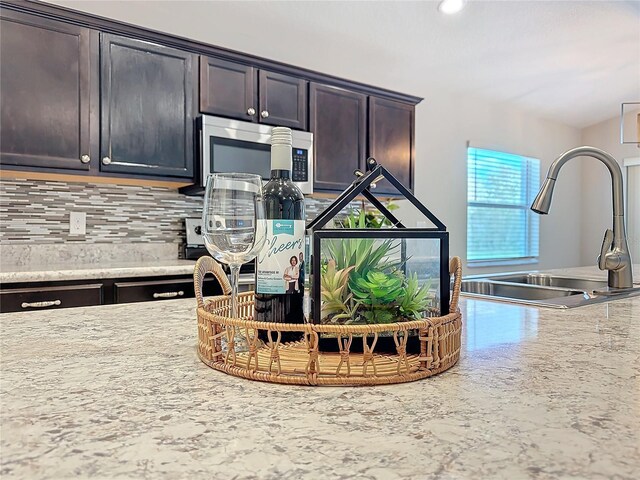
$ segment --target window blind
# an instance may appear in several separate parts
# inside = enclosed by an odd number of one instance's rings
[[[539,252],[539,217],[528,209],[539,189],[540,167],[540,160],[512,154],[469,147],[468,151],[467,258],[468,263],[478,262],[530,260],[537,259]]]

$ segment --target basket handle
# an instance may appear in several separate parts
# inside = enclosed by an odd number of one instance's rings
[[[450,303],[450,307],[449,309],[450,313],[455,313],[457,310],[461,287],[462,273],[462,269],[461,258],[455,256],[450,259],[449,270],[450,274],[454,275],[453,290]]]
[[[194,272],[194,287],[198,308],[204,307],[204,299],[202,293],[204,278],[207,273],[213,273],[221,286],[224,294],[228,296],[231,292],[231,286],[227,277],[221,266],[210,256],[202,256],[196,261]]]

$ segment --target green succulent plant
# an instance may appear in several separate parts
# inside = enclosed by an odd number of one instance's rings
[[[430,286],[430,282],[425,283],[420,287],[417,275],[415,272],[408,277],[402,293],[398,299],[399,311],[404,317],[414,319],[420,319],[432,303],[433,297],[429,292]]]
[[[369,272],[364,276],[360,276],[356,274],[352,276],[349,282],[349,287],[358,308],[361,316],[366,319],[368,323],[392,323],[397,315],[397,306],[395,302],[398,297],[403,291],[403,276],[397,272],[392,273],[388,273],[378,270],[374,270]]]
[[[361,311],[360,314],[362,318],[366,319],[366,323],[377,324],[392,323],[400,320],[396,316],[396,311],[394,308],[387,306],[377,306],[369,309]]]
[[[337,227],[352,228],[377,228],[392,227],[393,225],[390,220],[383,215],[378,209],[366,209],[364,199],[362,202],[362,207],[357,215],[352,209],[347,216],[336,223]],[[388,201],[385,206],[390,212],[399,208],[399,206],[391,201]],[[363,226],[357,226],[362,222]]]
[[[402,277],[396,274],[388,274],[379,270],[371,270],[361,277],[356,271],[349,281],[349,287],[356,301],[363,305],[370,305],[368,306],[390,304],[396,300],[403,292],[403,281]]]
[[[400,242],[389,239],[377,243],[374,239],[362,238],[346,238],[335,240],[329,240],[323,243],[323,255],[327,258],[335,259],[338,270],[353,266],[355,271],[359,272],[363,275],[374,268],[386,270],[399,267],[402,263],[398,260],[394,261],[389,259],[398,253]],[[365,220],[364,211],[361,211],[358,219],[352,218],[348,226],[350,228],[365,228]]]
[[[321,297],[322,301],[321,318],[331,317],[333,321],[353,318],[353,313],[350,308],[352,294],[348,292],[347,287],[349,279],[349,273],[353,270],[353,266],[337,270],[335,260],[330,260],[326,266],[326,270],[321,276]]]
[[[401,242],[395,239],[388,239],[383,241],[366,238],[342,238],[338,239],[327,239],[322,245],[322,256],[331,259],[321,265],[321,318],[331,323],[389,323],[406,319],[421,319],[432,304],[433,295],[429,293],[430,282],[420,286],[416,272],[407,277],[402,268],[407,259],[401,261],[399,253]],[[377,227],[370,222],[363,208],[357,216],[352,213],[342,221],[341,226],[345,228],[357,229]]]

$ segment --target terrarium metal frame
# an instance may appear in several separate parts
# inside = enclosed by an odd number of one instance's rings
[[[449,311],[449,237],[444,224],[431,212],[403,185],[385,168],[370,156],[367,160],[368,172],[357,179],[328,207],[315,219],[307,225],[307,236],[311,238],[311,267],[312,295],[312,318],[314,323],[321,323],[322,302],[320,277],[322,260],[321,249],[322,241],[326,239],[398,239],[438,239],[439,249],[440,315]],[[381,178],[386,179],[430,221],[435,227],[419,228],[407,228],[371,193],[370,186]],[[392,224],[394,228],[374,229],[358,229],[348,228],[324,229],[357,195],[362,195],[374,205]]]

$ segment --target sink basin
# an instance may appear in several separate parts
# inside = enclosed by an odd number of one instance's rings
[[[573,295],[584,295],[584,291],[580,290],[553,288],[543,286],[523,285],[505,282],[486,281],[476,280],[466,280],[462,282],[462,291],[481,295],[529,300],[542,300]]]
[[[504,282],[512,282],[518,284],[532,285],[567,288],[590,292],[607,290],[608,285],[606,280],[601,280],[567,277],[538,273],[515,274],[494,276],[488,277],[492,280]]]
[[[461,286],[461,293],[466,296],[553,308],[571,308],[596,303],[626,298],[640,294],[640,288],[636,288],[616,291],[608,289],[607,281],[602,280],[578,278],[537,273],[514,273],[516,274],[494,275],[483,278],[471,278],[463,279]]]
[[[527,284],[521,284],[504,281],[497,281],[485,279],[480,280],[463,280],[461,284],[461,292],[469,296],[516,302],[520,303],[559,308],[568,308],[567,304],[566,297],[577,296],[581,301],[590,296],[583,290]]]

